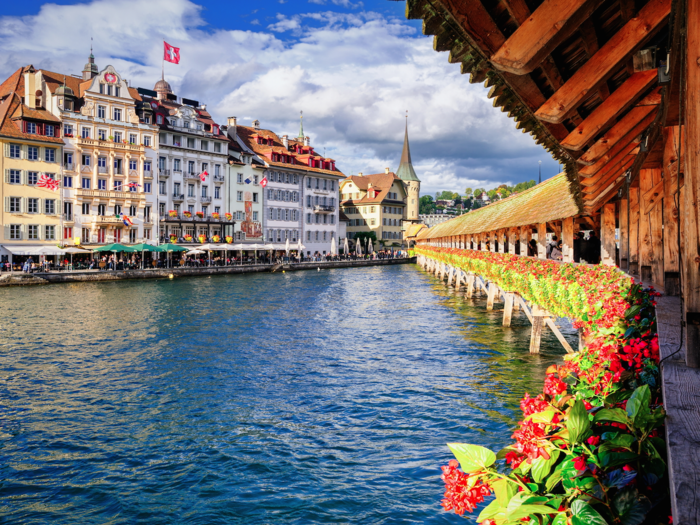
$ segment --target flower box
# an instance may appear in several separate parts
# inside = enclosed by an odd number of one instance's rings
[[[212,241],[215,243],[219,243],[221,240],[220,236],[216,235],[212,236]]]
[[[193,239],[192,235],[185,235],[184,238],[186,242],[192,242],[193,240]]]
[[[202,218],[204,217],[204,213],[200,211],[199,211],[195,213],[197,218]]]
[[[231,236],[227,236],[225,237],[226,243],[231,244],[233,241],[233,237]]]
[[[217,219],[217,221],[220,217],[220,214],[216,212],[213,212],[215,213],[211,213],[213,214],[211,215],[213,219]]]
[[[192,217],[192,213],[188,211],[184,211],[186,212],[183,212],[183,216],[187,218],[191,218]]]
[[[170,217],[177,217],[177,211],[173,210],[170,210],[168,213]]]
[[[225,217],[227,221],[231,221],[233,217],[234,216],[230,213],[227,213],[226,212]]]

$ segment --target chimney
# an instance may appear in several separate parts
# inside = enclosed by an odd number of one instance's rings
[[[285,148],[288,149],[289,146],[288,135],[283,135],[282,137],[282,141]]]
[[[35,76],[34,68],[30,66],[30,68],[25,69],[24,75],[25,75],[24,83],[25,85],[25,104],[30,108],[36,108],[36,99]]]
[[[252,125],[253,128],[256,129],[260,129],[260,122],[257,120],[253,120]]]
[[[201,104],[200,107],[201,110],[206,111],[206,106],[207,108],[206,104]]]
[[[358,172],[358,176],[363,176],[363,172]]]
[[[389,174],[390,173],[390,169],[391,168],[387,167],[385,169],[385,174]]]
[[[310,146],[310,137],[306,136],[304,138],[304,145],[306,146]]]
[[[234,117],[228,117],[228,126],[227,133],[228,137],[234,140],[236,140],[237,134],[237,119],[234,115]]]

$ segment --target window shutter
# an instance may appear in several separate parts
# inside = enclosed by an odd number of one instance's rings
[[[28,171],[26,170],[22,170],[21,175],[21,180],[22,184],[27,185],[29,184],[28,175]]]
[[[45,210],[44,209],[44,200],[46,199],[40,199],[42,198],[38,199],[37,198],[38,204],[38,213],[43,214],[44,214]]]
[[[10,171],[11,170],[7,169],[5,171],[5,183],[9,183],[10,181]]]
[[[20,225],[20,235],[19,239],[22,240],[25,238],[25,230],[26,226],[24,225]]]
[[[10,212],[10,197],[5,197],[5,212]]]
[[[4,146],[4,155],[5,157],[9,157],[10,155],[10,145],[9,143],[5,143]]]
[[[28,145],[24,144],[22,144],[20,150],[21,148],[21,153],[20,155],[21,159],[27,159],[28,157]]]
[[[10,227],[9,225],[5,225],[4,230],[4,239],[6,240],[10,240]]]

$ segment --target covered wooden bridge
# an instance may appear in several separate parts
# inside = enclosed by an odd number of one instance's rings
[[[700,0],[407,0],[407,17],[423,20],[423,33],[434,36],[434,50],[449,52],[448,60],[458,65],[471,83],[484,84],[494,105],[514,120],[514,125],[548,150],[565,168],[565,174],[543,184],[536,196],[523,194],[462,217],[421,232],[415,238],[418,244],[447,245],[501,250],[526,254],[522,247],[533,234],[538,238],[538,256],[542,258],[546,231],[562,235],[565,261],[572,260],[573,237],[579,229],[597,231],[602,243],[601,263],[615,266],[664,292],[657,310],[663,367],[674,496],[674,523],[700,524],[700,371],[700,244],[698,206],[700,187]],[[545,196],[550,186],[560,188],[566,180],[569,197],[563,203]],[[527,204],[518,211],[521,196]]]

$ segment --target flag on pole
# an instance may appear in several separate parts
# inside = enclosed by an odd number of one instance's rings
[[[245,183],[248,184],[250,184],[252,182],[250,178],[249,177],[245,179]]]
[[[129,182],[126,186],[131,190],[137,190],[135,189],[141,186],[141,185],[137,183],[133,182]]]
[[[44,187],[49,189],[53,191],[57,190],[59,187],[59,182],[53,178],[53,176],[43,173],[38,178],[36,185],[38,187]]]
[[[133,225],[133,223],[131,219],[128,216],[124,215],[122,217],[123,222],[125,226],[129,226]]]
[[[180,58],[180,48],[172,46],[166,42],[164,42],[164,60],[172,63],[179,64]]]
[[[268,180],[266,176],[260,181],[260,185],[264,188],[267,186],[268,182]]]
[[[208,175],[209,175],[207,171],[206,170],[199,174],[200,181],[201,180],[203,183]]]

